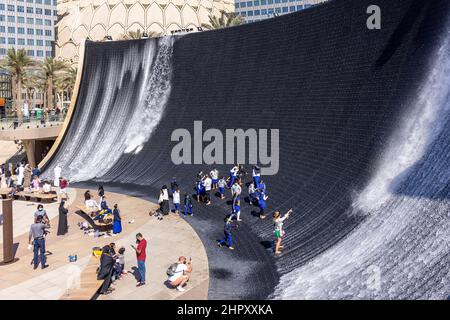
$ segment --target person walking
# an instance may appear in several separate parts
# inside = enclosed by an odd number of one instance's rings
[[[180,210],[180,190],[178,186],[176,186],[172,194],[173,197],[173,201],[176,215],[177,214],[179,214]]]
[[[114,204],[113,215],[113,234],[116,235],[122,232],[122,226],[121,222],[122,218],[121,219],[120,211],[117,204]]]
[[[169,196],[168,192],[167,187],[166,185],[163,185],[160,191],[159,200],[158,200],[162,214],[166,215],[168,214],[170,210],[169,201]]]
[[[58,163],[57,165],[54,169],[54,185],[55,187],[59,187],[60,183],[61,172],[62,170]]]
[[[227,215],[224,219],[224,237],[222,240],[218,240],[217,243],[219,247],[221,247],[226,244],[230,250],[234,250],[233,244],[232,233],[232,215]]]
[[[191,216],[193,216],[193,207],[192,200],[191,196],[187,193],[185,193],[184,198],[184,215],[185,217],[188,213]]]
[[[275,211],[273,215],[274,228],[275,242],[275,255],[277,256],[281,254],[280,250],[284,247],[281,245],[282,241],[283,236],[284,237],[285,233],[283,229],[283,225],[285,220],[288,219],[293,210],[292,209],[292,208],[283,216],[282,217],[280,211]]]
[[[33,246],[33,252],[34,254],[33,259],[34,271],[38,268],[40,262],[41,264],[41,268],[44,269],[48,267],[46,263],[45,248],[45,237],[46,229],[50,229],[50,225],[43,223],[43,219],[42,216],[37,216],[34,223],[31,225],[29,233],[29,246]]]
[[[205,199],[206,205],[210,205],[211,203],[211,194],[212,184],[212,180],[207,174],[203,182],[205,190]]]
[[[139,287],[145,285],[146,277],[146,269],[145,265],[146,257],[146,252],[147,242],[143,237],[142,233],[137,233],[136,236],[136,240],[137,246],[136,248],[133,244],[131,247],[135,250],[137,258],[137,263],[139,275],[139,281],[136,286]]]
[[[68,231],[68,225],[67,218],[68,210],[65,206],[65,201],[63,200],[62,199],[59,208],[59,216],[58,227],[57,236],[61,236],[66,234]]]
[[[25,169],[23,163],[20,163],[19,167],[17,169],[17,185],[22,187],[24,178],[24,173]]]

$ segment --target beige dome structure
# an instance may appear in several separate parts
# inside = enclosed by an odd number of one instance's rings
[[[119,39],[125,34],[131,31],[135,32],[139,30],[150,34],[159,34],[164,35],[171,34],[171,31],[192,28],[196,31],[198,26],[209,22],[209,15],[220,15],[220,11],[234,12],[234,0],[58,0],[58,14],[60,18],[57,26],[57,36],[55,48],[57,58],[76,64],[79,58],[80,44],[86,39],[97,41],[103,40],[107,36],[111,36],[115,40]]]

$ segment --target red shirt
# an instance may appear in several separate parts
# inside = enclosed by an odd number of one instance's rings
[[[64,179],[60,181],[60,188],[64,189],[65,188],[66,188],[68,183],[66,183],[68,182]]]
[[[146,257],[146,249],[147,243],[145,239],[142,239],[139,243],[137,247],[137,251],[138,250],[141,252],[139,253],[136,252],[137,256],[137,260],[140,261],[145,261]]]

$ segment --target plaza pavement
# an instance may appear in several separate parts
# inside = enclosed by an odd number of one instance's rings
[[[140,231],[148,241],[147,256],[147,286],[136,288],[136,280],[131,272],[114,285],[115,291],[108,296],[99,296],[99,299],[206,299],[208,291],[208,262],[205,250],[197,234],[183,218],[171,214],[161,222],[147,214],[158,206],[143,199],[107,192],[109,205],[118,204],[122,217],[123,232],[116,237],[95,237],[84,234],[76,225],[84,220],[73,212],[77,210],[76,206],[82,204],[84,191],[70,188],[71,201],[68,216],[69,232],[64,236],[56,236],[58,220],[56,203],[43,205],[51,219],[52,230],[46,239],[47,250],[53,254],[47,256],[48,268],[34,270],[30,264],[33,253],[27,249],[28,232],[36,206],[24,201],[14,201],[14,242],[17,248],[16,254],[17,262],[0,266],[0,299],[44,299],[59,299],[65,296],[70,297],[70,292],[75,289],[77,276],[81,274],[91,258],[93,246],[101,246],[114,242],[119,247],[123,245],[126,249],[126,269],[132,271],[136,266],[135,255],[130,247],[135,241],[135,234]],[[181,293],[164,285],[167,278],[165,273],[170,264],[174,263],[181,254],[193,258],[194,270],[185,292]],[[78,262],[71,263],[67,260],[69,254],[77,254]],[[0,261],[3,256],[3,249],[0,245]],[[97,194],[92,189],[91,194]]]

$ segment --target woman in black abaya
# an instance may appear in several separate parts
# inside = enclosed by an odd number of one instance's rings
[[[59,236],[64,235],[68,232],[68,226],[67,219],[68,209],[64,206],[66,201],[62,200],[59,207],[59,219],[57,235]]]

